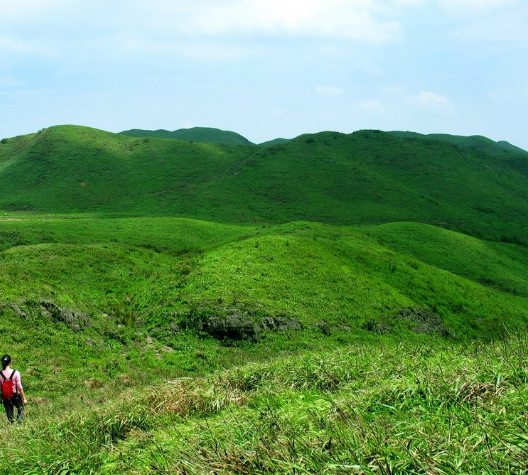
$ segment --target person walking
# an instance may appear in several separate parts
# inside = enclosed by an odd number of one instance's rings
[[[17,412],[17,422],[21,423],[24,416],[24,406],[28,404],[22,385],[20,372],[11,368],[12,358],[7,354],[2,357],[2,371],[0,371],[0,386],[2,394],[2,399],[3,403],[9,423],[14,423],[14,409],[16,406]]]

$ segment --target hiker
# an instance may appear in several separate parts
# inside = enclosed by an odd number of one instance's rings
[[[2,371],[0,371],[0,387],[2,394],[2,398],[4,406],[9,423],[14,423],[14,408],[17,407],[17,422],[21,424],[24,414],[24,405],[28,404],[21,382],[21,376],[19,371],[11,369],[12,358],[8,355],[4,355],[1,360],[2,364]]]

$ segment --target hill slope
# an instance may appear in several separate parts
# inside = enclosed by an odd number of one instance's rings
[[[348,135],[331,133],[301,136],[287,143],[262,148],[213,144],[203,144],[152,138],[134,138],[81,127],[63,126],[44,130],[38,134],[11,139],[0,145],[0,207],[8,211],[27,210],[51,213],[73,213],[86,212],[182,216],[223,222],[282,222],[305,220],[337,224],[374,224],[398,221],[424,222],[487,238],[511,240],[525,239],[528,230],[528,154],[502,147],[463,147],[443,141],[413,137],[403,138],[377,131],[363,131]]]
[[[181,335],[165,331],[174,324],[206,323],[211,315],[238,315],[241,307],[255,324],[266,318],[297,322],[310,332],[321,323],[338,333],[369,331],[398,332],[423,323],[425,332],[455,335],[460,338],[498,335],[504,324],[515,325],[528,321],[527,264],[528,248],[518,245],[487,242],[427,225],[407,224],[357,228],[339,227],[303,222],[271,226],[230,226],[173,218],[76,219],[0,221],[0,236],[5,247],[0,252],[3,272],[0,276],[1,301],[13,303],[51,299],[61,306],[78,308],[93,314],[112,314],[123,318],[131,312],[167,344],[178,346]]]
[[[487,151],[491,153],[504,152],[514,152],[527,153],[522,149],[515,146],[506,141],[502,141],[496,142],[483,136],[461,136],[446,134],[428,134],[426,135],[413,132],[393,131],[389,134],[403,138],[416,138],[428,140],[444,141],[458,146],[462,148],[471,149],[477,149]]]

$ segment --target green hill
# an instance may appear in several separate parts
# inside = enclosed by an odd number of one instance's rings
[[[292,139],[277,138],[272,140],[264,142],[259,144],[259,146],[264,147],[268,146],[284,144],[290,142]]]
[[[427,225],[406,223],[367,227],[338,227],[306,222],[267,226],[232,226],[175,218],[79,218],[0,221],[1,253],[3,273],[0,277],[3,301],[11,303],[32,302],[48,298],[61,307],[75,307],[94,315],[111,314],[123,317],[132,312],[165,343],[177,344],[164,330],[175,324],[198,320],[205,325],[211,315],[238,315],[237,305],[242,305],[244,316],[265,331],[264,319],[284,318],[309,330],[323,324],[337,331],[342,327],[355,334],[364,330],[395,332],[418,325],[423,317],[424,331],[464,338],[490,336],[501,331],[505,324],[517,325],[528,321],[527,261],[528,251],[525,246],[503,243],[492,243]]]
[[[501,141],[497,142],[482,136],[460,136],[445,134],[429,134],[425,135],[412,132],[393,131],[388,133],[403,138],[415,138],[444,141],[456,145],[462,148],[483,150],[490,153],[507,152],[527,152],[522,149],[513,145],[506,141]]]
[[[511,150],[486,141],[484,147],[464,147],[441,140],[416,137],[403,138],[377,131],[363,131],[348,135],[329,133],[301,136],[287,143],[262,148],[198,143],[152,138],[134,138],[81,127],[63,126],[46,129],[37,134],[10,139],[0,145],[0,207],[7,211],[29,211],[49,213],[96,213],[130,215],[167,215],[202,219],[220,222],[260,222],[275,223],[304,220],[335,224],[373,224],[403,221],[428,223],[487,238],[510,240],[524,240],[528,231],[528,153]]]
[[[159,130],[152,131],[146,130],[134,129],[121,132],[120,134],[133,137],[148,137],[172,139],[203,143],[212,143],[250,146],[255,145],[241,135],[234,132],[221,130],[215,128],[193,127],[194,128],[180,129],[175,131]]]

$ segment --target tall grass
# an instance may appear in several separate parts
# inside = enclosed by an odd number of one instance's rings
[[[498,343],[451,345],[441,342],[396,342],[382,339],[377,346],[361,343],[346,349],[328,351],[269,362],[256,363],[213,374],[205,378],[176,380],[155,386],[136,385],[122,392],[111,393],[106,400],[87,401],[84,407],[73,401],[74,410],[53,415],[53,407],[34,415],[30,413],[23,427],[10,427],[1,433],[3,450],[0,468],[22,475],[139,473],[146,474],[326,474],[377,473],[384,474],[525,473],[528,447],[528,345],[527,333],[517,333]]]

